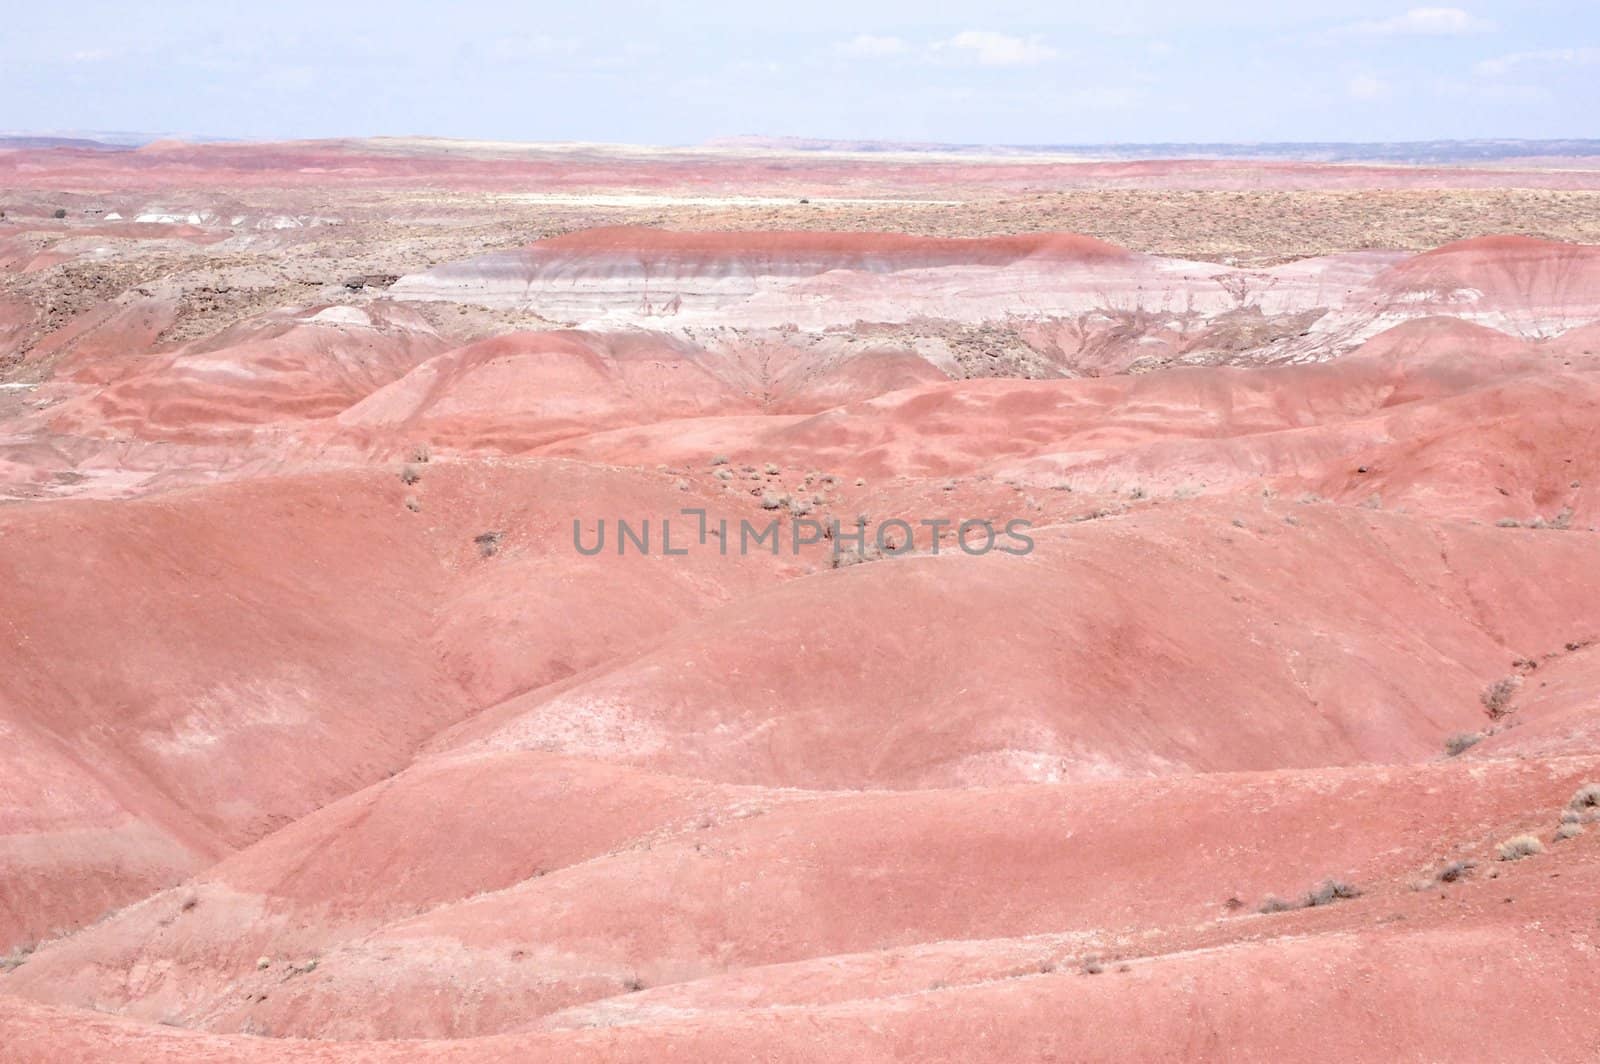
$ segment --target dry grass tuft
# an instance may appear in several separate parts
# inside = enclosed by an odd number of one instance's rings
[[[1536,836],[1525,834],[1507,840],[1501,843],[1498,848],[1498,856],[1500,861],[1513,861],[1543,853],[1545,848],[1542,843]]]

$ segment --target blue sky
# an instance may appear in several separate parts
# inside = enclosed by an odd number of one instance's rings
[[[988,143],[1600,137],[1600,4],[1592,0],[1480,0],[1458,8],[1349,0],[1063,3],[810,2],[564,3],[282,0],[274,4],[235,5],[154,0],[143,5],[93,2],[20,4],[8,11],[0,44],[0,128],[11,130],[136,130],[260,138],[411,134],[528,140],[590,140],[682,145],[738,133]]]

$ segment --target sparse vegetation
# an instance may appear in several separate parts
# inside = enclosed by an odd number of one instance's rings
[[[730,460],[727,455],[716,455],[711,460],[709,464],[714,467],[729,465]]]
[[[420,501],[415,495],[407,495],[404,501],[406,509],[412,512],[421,512],[422,506]]]
[[[1580,823],[1563,823],[1558,826],[1553,836],[1556,841],[1567,840],[1582,835],[1586,831]]]
[[[1498,848],[1498,856],[1500,861],[1513,861],[1540,854],[1544,852],[1544,846],[1536,836],[1526,834],[1516,836],[1501,843]]]
[[[1600,783],[1589,783],[1580,788],[1569,801],[1568,808],[1579,811],[1595,809],[1600,809]]]
[[[1337,900],[1351,899],[1360,896],[1361,890],[1343,881],[1335,879],[1329,879],[1307,893],[1304,903],[1306,907],[1315,907],[1327,905]]]
[[[873,544],[867,544],[864,549],[858,550],[854,549],[837,553],[832,560],[832,567],[836,569],[878,560],[888,556]]]
[[[411,453],[410,461],[419,464],[428,464],[431,460],[431,447],[426,441],[413,446]]]
[[[1358,888],[1342,880],[1331,878],[1326,880],[1320,885],[1308,891],[1297,903],[1285,900],[1274,895],[1269,895],[1258,908],[1258,912],[1264,915],[1327,905],[1335,901],[1359,897],[1361,892]]]
[[[52,217],[58,220],[65,219],[67,215],[66,209],[62,208],[57,208],[52,213]]]
[[[1102,961],[1098,957],[1090,956],[1083,959],[1081,963],[1081,969],[1084,974],[1092,975],[1099,974],[1104,971],[1104,966]]]
[[[1451,735],[1445,741],[1444,745],[1447,756],[1453,757],[1458,756],[1486,738],[1482,733],[1472,732],[1464,732]]]
[[[632,975],[624,981],[623,985],[626,991],[632,993],[641,991],[645,989],[645,985],[641,978],[637,975]]]
[[[19,967],[27,961],[37,947],[37,943],[26,943],[13,948],[10,952],[0,957],[0,972],[9,972]]]
[[[1499,720],[1511,711],[1510,702],[1521,681],[1519,677],[1505,677],[1488,685],[1480,696],[1480,701],[1491,720]]]
[[[405,485],[412,485],[421,480],[421,472],[414,465],[408,464],[401,469],[400,478]]]
[[[1456,860],[1446,864],[1435,874],[1435,881],[1442,883],[1454,883],[1468,877],[1476,866],[1474,862],[1465,860]]]
[[[487,531],[475,537],[474,541],[478,548],[481,556],[485,558],[491,557],[498,553],[502,541],[504,537],[504,533],[500,531]]]

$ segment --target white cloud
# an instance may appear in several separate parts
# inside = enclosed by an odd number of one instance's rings
[[[910,50],[909,44],[899,37],[861,34],[848,41],[839,43],[834,46],[834,51],[838,54],[855,58],[880,58],[903,54]]]
[[[1388,95],[1388,87],[1385,82],[1371,75],[1359,75],[1349,80],[1346,88],[1347,94],[1353,99],[1370,101],[1380,99]]]
[[[102,48],[96,48],[76,51],[68,57],[73,63],[92,63],[104,61],[111,58],[114,54],[110,49]]]
[[[1035,65],[1057,57],[1059,53],[1036,36],[1025,38],[989,31],[966,31],[933,46],[935,50],[948,49],[968,52],[982,66],[1012,66]]]
[[[1600,49],[1593,46],[1513,53],[1479,62],[1474,69],[1477,74],[1487,77],[1501,77],[1524,65],[1532,64],[1541,67],[1596,64],[1600,62]]]
[[[1387,36],[1421,35],[1428,36],[1453,36],[1490,31],[1494,28],[1494,23],[1473,15],[1463,9],[1450,7],[1422,7],[1411,9],[1402,14],[1387,19],[1358,22],[1348,27],[1348,31],[1364,35]]]

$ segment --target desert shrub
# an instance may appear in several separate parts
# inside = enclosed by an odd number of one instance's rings
[[[629,992],[639,992],[645,989],[645,985],[642,979],[638,975],[633,975],[624,981],[623,986]]]
[[[1344,881],[1330,878],[1306,893],[1298,903],[1285,900],[1271,894],[1263,901],[1258,910],[1262,914],[1272,914],[1304,908],[1317,907],[1330,904],[1334,901],[1359,897],[1361,892],[1358,888]]]
[[[63,208],[58,208],[52,213],[52,217],[58,220],[66,218],[68,212]]]
[[[37,947],[37,943],[27,943],[17,946],[5,955],[0,955],[0,972],[8,972],[21,966],[30,957]]]
[[[411,461],[420,464],[426,464],[431,461],[431,446],[426,441],[413,446],[411,453]]]
[[[1495,522],[1496,527],[1503,528],[1521,528],[1521,522],[1512,518],[1502,518]]]
[[[404,504],[407,510],[415,513],[421,511],[422,505],[419,499],[413,495],[408,495],[404,500]]]
[[[1453,883],[1468,877],[1475,866],[1475,862],[1463,860],[1456,860],[1448,863],[1439,870],[1435,877],[1436,881],[1443,883]]]
[[[764,471],[768,476],[774,476],[780,474],[780,466],[770,462],[765,464]]]
[[[725,455],[716,455],[711,459],[710,464],[712,466],[723,466],[729,464],[730,458]]]
[[[1585,830],[1581,824],[1573,822],[1559,824],[1554,834],[1554,839],[1558,841],[1569,839],[1582,835]]]
[[[421,472],[412,465],[408,464],[401,469],[400,478],[404,484],[411,485],[417,483],[421,478]]]
[[[1544,849],[1543,845],[1536,836],[1525,834],[1509,839],[1501,843],[1498,848],[1498,856],[1501,861],[1513,861],[1543,853]]]
[[[769,510],[775,510],[780,508],[784,503],[783,497],[777,493],[768,491],[762,494],[760,502],[762,509]]]
[[[1600,807],[1600,783],[1589,783],[1580,788],[1569,801],[1568,808],[1579,811]]]
[[[1104,969],[1104,965],[1098,957],[1091,956],[1083,959],[1081,966],[1083,973],[1091,975],[1100,974]]]
[[[474,540],[482,557],[487,558],[497,554],[505,533],[499,531],[487,531],[476,536]]]
[[[1510,712],[1510,701],[1518,686],[1519,680],[1515,677],[1505,677],[1488,685],[1479,697],[1485,710],[1491,719],[1499,719]]]
[[[1451,757],[1458,756],[1478,743],[1485,737],[1482,733],[1457,733],[1450,736],[1446,739],[1444,745],[1447,755]]]
[[[839,552],[832,557],[832,568],[836,569],[878,560],[890,556],[885,554],[874,544],[868,544],[863,550],[854,549]]]
[[[1307,893],[1304,904],[1308,907],[1315,907],[1330,904],[1334,901],[1358,897],[1361,893],[1359,889],[1343,881],[1335,879],[1329,879]]]

